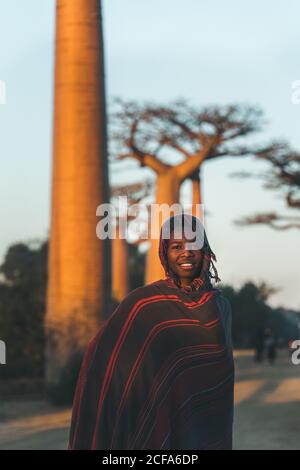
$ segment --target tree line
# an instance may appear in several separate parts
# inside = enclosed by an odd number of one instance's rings
[[[29,243],[20,243],[9,246],[0,269],[1,276],[0,289],[0,336],[7,346],[7,365],[0,369],[2,378],[32,377],[43,377],[45,365],[45,334],[44,321],[46,301],[48,249],[48,241],[44,241],[34,247]],[[298,338],[299,334],[296,315],[290,315],[282,308],[272,308],[268,303],[269,296],[276,291],[266,283],[255,284],[249,281],[239,289],[226,285],[220,287],[232,305],[232,337],[234,347],[243,348],[252,347],[257,333],[267,327],[271,327],[278,344],[286,345],[289,340]],[[129,255],[128,259],[129,286],[131,290],[143,285],[146,256],[135,244],[128,244]],[[118,303],[115,299],[112,308],[117,307]]]

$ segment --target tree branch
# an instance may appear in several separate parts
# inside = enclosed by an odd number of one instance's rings
[[[300,229],[300,219],[287,216],[279,215],[275,213],[266,213],[264,214],[258,214],[239,219],[234,221],[235,225],[242,226],[254,225],[263,224],[271,227],[276,230],[287,230],[293,228]],[[283,221],[291,221],[288,223],[282,225]]]
[[[174,168],[180,180],[182,181],[190,176],[203,162],[211,151],[214,146],[220,144],[222,137],[217,135],[209,138],[206,143],[202,148],[201,151],[196,154],[189,156],[189,158],[181,163],[176,165]]]

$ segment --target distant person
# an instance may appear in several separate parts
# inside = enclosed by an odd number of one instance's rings
[[[84,356],[74,398],[68,449],[175,449],[232,449],[234,373],[234,366],[231,342],[231,309],[228,301],[219,290],[212,286],[211,279],[220,280],[213,262],[215,256],[210,247],[200,219],[186,214],[172,217],[165,222],[160,232],[159,255],[166,277],[134,290],[126,296],[90,343]],[[201,248],[191,247],[191,236],[187,236],[187,232],[199,235],[200,229],[202,238]],[[173,229],[181,216],[185,231],[179,236]],[[164,233],[168,223],[170,227],[171,238]]]
[[[255,351],[254,356],[254,361],[257,362],[263,362],[264,360],[264,332],[262,329],[258,329],[255,334],[253,339],[253,343]]]
[[[276,357],[276,345],[275,338],[271,329],[267,328],[265,331],[265,339],[264,344],[266,352],[266,355],[270,364],[274,364]]]

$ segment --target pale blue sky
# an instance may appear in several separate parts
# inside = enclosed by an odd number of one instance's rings
[[[299,78],[300,4],[298,0],[283,1],[229,0],[104,0],[107,95],[134,99],[164,102],[180,97],[187,97],[194,105],[219,104],[236,102],[261,105],[268,121],[267,129],[256,138],[265,141],[269,138],[287,138],[295,148],[300,149],[300,106],[291,105],[291,82]],[[54,41],[55,0],[0,0],[0,79],[7,83],[7,104],[0,106],[0,217],[1,221],[0,244],[0,261],[11,242],[46,237],[49,229]],[[282,285],[281,292],[273,296],[271,304],[300,309],[299,231],[275,232],[266,227],[238,228],[231,223],[233,219],[262,210],[285,209],[281,199],[271,192],[262,189],[262,182],[247,180],[240,181],[227,177],[230,172],[247,169],[257,172],[264,168],[250,159],[224,159],[206,164],[204,170],[204,203],[211,216],[206,218],[206,228],[211,245],[217,256],[219,274],[223,281],[239,286],[247,280],[259,281],[267,280],[277,286]]]

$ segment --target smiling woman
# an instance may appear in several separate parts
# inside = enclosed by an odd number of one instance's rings
[[[231,343],[231,307],[219,290],[212,287],[210,278],[218,279],[215,267],[210,273],[213,255],[204,232],[202,248],[193,250],[190,244],[186,245],[188,236],[180,237],[171,230],[171,239],[163,236],[166,224],[174,222],[173,218],[167,220],[160,231],[159,255],[167,277],[136,289],[127,295],[88,346],[81,368],[74,399],[69,442],[69,449],[232,449],[234,367]],[[184,214],[183,224],[191,229],[194,225],[199,236],[199,220]]]
[[[217,282],[220,281],[218,274],[213,262],[216,258],[210,247],[205,231],[200,219],[186,214],[180,214],[167,220],[162,227],[161,232],[159,254],[161,263],[170,282],[174,281],[177,286],[189,291],[204,285],[212,289],[210,278],[214,278]],[[210,265],[215,273],[213,274],[209,273]]]
[[[168,264],[172,269],[174,273],[178,275],[183,286],[189,285],[190,281],[194,278],[196,274],[200,272],[200,269],[203,262],[203,256],[201,251],[199,250],[188,249],[186,245],[190,244],[185,238],[181,239],[174,238],[174,235],[172,235],[169,242],[168,251]]]

